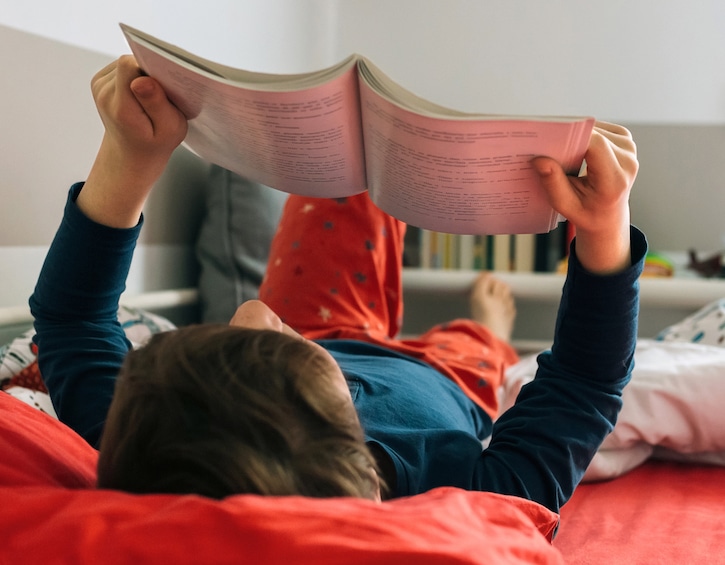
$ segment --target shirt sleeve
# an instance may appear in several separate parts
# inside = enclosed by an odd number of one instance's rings
[[[94,446],[98,445],[118,373],[130,345],[117,319],[119,298],[124,289],[134,250],[143,220],[134,228],[126,229],[111,228],[91,221],[76,207],[75,200],[83,187],[81,182],[71,188],[60,226],[51,245],[32,296],[29,301],[36,332],[34,340],[38,347],[39,368],[59,418]]]
[[[557,318],[553,347],[538,356],[538,368],[535,379],[521,390],[515,405],[503,414],[494,425],[491,441],[474,470],[473,488],[520,496],[536,501],[556,512],[570,497],[604,438],[612,430],[622,405],[621,395],[633,369],[639,305],[639,281],[647,249],[646,238],[635,228],[631,228],[631,246],[632,266],[623,272],[606,276],[589,273],[577,261],[574,241]]]

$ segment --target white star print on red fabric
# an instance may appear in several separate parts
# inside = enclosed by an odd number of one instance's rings
[[[330,310],[331,309],[322,306],[320,306],[318,313],[319,316],[325,321],[331,320],[332,314]]]

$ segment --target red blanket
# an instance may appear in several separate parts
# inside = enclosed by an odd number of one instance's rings
[[[563,553],[567,564],[648,564],[666,564],[725,563],[725,529],[722,524],[725,519],[725,468],[651,461],[621,477],[607,482],[579,485],[572,499],[562,508],[560,530],[553,544]]]

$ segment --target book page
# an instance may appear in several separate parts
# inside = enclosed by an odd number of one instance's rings
[[[475,115],[452,112],[446,117],[436,117],[429,112],[436,107],[430,103],[425,116],[407,109],[374,91],[362,72],[360,81],[368,186],[373,201],[386,212],[412,225],[431,230],[459,234],[496,234],[541,233],[551,231],[562,218],[549,205],[535,173],[529,162],[535,155],[545,155],[558,159],[567,170],[576,174],[580,168],[594,122],[593,118],[563,119],[523,118]]]
[[[359,92],[356,66],[353,57],[335,73],[325,75],[328,81],[296,91],[281,88],[278,76],[268,91],[259,80],[252,82],[239,82],[239,72],[234,81],[221,75],[220,68],[207,66],[197,67],[189,53],[177,59],[168,43],[161,48],[143,38],[134,35],[124,28],[131,48],[141,68],[161,83],[168,96],[190,120],[185,144],[202,158],[252,180],[287,192],[316,197],[342,197],[360,193],[366,189],[366,183],[359,109]]]

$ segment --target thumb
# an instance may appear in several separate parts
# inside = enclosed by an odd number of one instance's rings
[[[179,137],[179,143],[186,134],[186,119],[178,108],[168,99],[162,86],[153,78],[146,76],[139,76],[131,82],[130,87],[137,101],[153,124],[155,134],[163,136]]]
[[[148,102],[152,102],[157,95],[159,90],[158,85],[155,80],[147,76],[139,76],[130,83],[130,87],[137,100],[143,105]]]
[[[531,162],[532,166],[536,172],[552,206],[556,210],[561,213],[570,198],[571,192],[571,182],[559,163],[554,159],[547,157],[536,157]]]
[[[557,161],[551,158],[542,156],[532,159],[531,164],[539,177],[542,183],[546,186],[566,180],[566,175]]]
[[[577,206],[575,194],[576,190],[573,185],[571,180],[564,171],[558,161],[549,157],[536,157],[531,162],[531,164],[538,175],[547,197],[552,208],[558,212],[563,216],[570,219]]]

